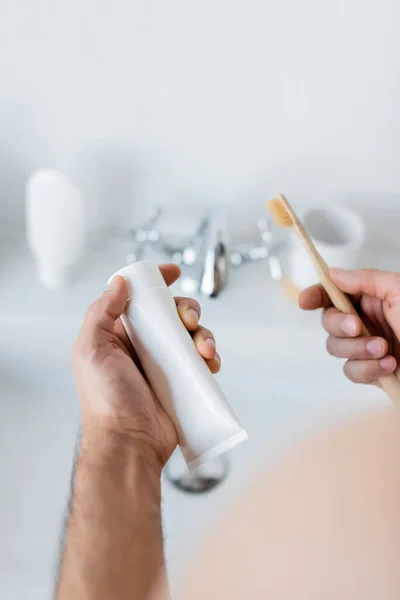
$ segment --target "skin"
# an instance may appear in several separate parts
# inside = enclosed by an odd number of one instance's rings
[[[216,529],[190,574],[181,598],[202,599],[271,598],[307,600],[332,599],[394,600],[400,597],[400,514],[398,509],[400,494],[400,416],[392,411],[370,416],[325,432],[297,448],[272,470],[258,477],[257,484],[249,489],[239,504]],[[176,434],[169,419],[152,394],[135,363],[136,359],[118,320],[125,307],[128,293],[124,281],[116,279],[109,291],[89,310],[74,352],[74,369],[82,410],[82,439],[77,461],[71,513],[56,600],[118,598],[163,599],[167,597],[160,514],[160,472],[176,444]],[[299,304],[306,310],[324,309],[323,323],[329,334],[328,349],[333,355],[349,358],[344,371],[354,382],[373,383],[383,373],[398,371],[400,322],[399,275],[372,271],[341,272],[333,270],[332,277],[342,290],[353,295],[374,335],[370,340],[358,338],[361,323],[356,319],[343,325],[347,317],[333,310],[321,288],[317,286],[303,292]],[[213,344],[204,346],[203,341],[210,335],[185,313],[193,301],[178,300],[178,310],[184,323],[193,333],[198,349],[214,371],[219,367]],[[165,278],[170,284],[179,274],[172,266],[162,269]],[[377,355],[371,353],[367,346],[372,341],[383,344]]]
[[[222,515],[188,573],[177,600],[203,600],[207,598],[222,600],[241,600],[249,598],[260,600],[398,600],[400,596],[400,509],[400,418],[398,413],[387,411],[362,418],[319,433],[305,443],[294,446],[289,454],[268,470],[257,474],[252,485],[247,484],[237,494],[241,496],[234,508]]]
[[[371,337],[359,337],[361,330],[361,322],[359,318],[345,315],[333,307],[323,288],[319,285],[312,286],[301,293],[299,300],[300,307],[305,310],[323,309],[322,324],[328,334],[327,345],[328,352],[337,358],[347,358],[344,368],[345,375],[354,383],[375,383],[379,377],[395,372],[399,377],[400,353],[400,274],[369,269],[348,271],[337,269],[331,269],[329,274],[338,287],[351,296],[361,317],[372,335]]]
[[[72,362],[82,413],[82,433],[75,468],[70,506],[71,510],[56,592],[56,600],[91,600],[164,598],[167,593],[161,522],[161,501],[160,482],[161,470],[177,445],[177,436],[173,424],[153,394],[139,368],[139,363],[119,318],[125,309],[129,294],[126,280],[117,276],[112,281],[109,289],[89,308],[73,351]],[[185,326],[191,333],[197,349],[213,373],[219,372],[221,361],[217,353],[213,333],[199,325],[200,306],[194,299],[176,298],[177,310]],[[179,267],[164,264],[160,269],[168,286],[174,283],[180,275]]]
[[[212,534],[190,572],[180,598],[234,600],[250,598],[289,600],[333,600],[376,599],[395,600],[400,598],[400,510],[400,412],[391,410],[370,415],[322,432],[305,443],[296,445],[292,452],[267,472],[258,474],[256,482]],[[393,372],[399,375],[400,347],[400,274],[371,270],[343,271],[331,270],[331,277],[342,290],[351,295],[372,334],[372,338],[360,338],[361,319],[347,316],[334,309],[321,286],[314,286],[301,293],[300,306],[305,310],[323,309],[322,323],[328,334],[327,350],[336,357],[347,358],[345,373],[353,382],[374,383],[381,375]]]

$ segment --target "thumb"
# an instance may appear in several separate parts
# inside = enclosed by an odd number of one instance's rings
[[[89,309],[85,318],[85,324],[95,328],[99,328],[106,331],[112,331],[116,320],[120,317],[126,307],[128,299],[128,286],[126,281],[122,276],[116,275],[111,280],[109,284],[109,289],[103,293],[101,297],[93,303]]]
[[[377,269],[344,270],[335,268],[330,270],[330,275],[335,284],[345,292],[354,295],[366,295],[380,299],[382,301],[386,301],[392,304],[400,304],[400,274],[391,272],[376,270]]]

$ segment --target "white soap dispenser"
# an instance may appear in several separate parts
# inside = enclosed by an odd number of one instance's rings
[[[85,199],[80,189],[64,173],[50,169],[41,169],[32,175],[27,184],[26,193],[26,205],[27,239],[32,252],[36,259],[39,279],[44,286],[54,289],[67,283],[73,266],[81,255],[85,244],[87,231]]]

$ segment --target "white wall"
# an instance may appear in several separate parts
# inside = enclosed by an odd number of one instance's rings
[[[282,190],[295,199],[342,200],[348,198],[397,198],[400,187],[400,38],[398,31],[400,4],[395,0],[0,0],[0,217],[6,225],[22,222],[24,179],[36,167],[56,165],[67,170],[79,180],[91,201],[93,225],[127,223],[141,203],[154,199],[166,202],[216,200],[254,205],[266,196]]]

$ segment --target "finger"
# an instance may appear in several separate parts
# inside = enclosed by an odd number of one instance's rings
[[[114,327],[114,331],[115,333],[131,354],[134,353],[134,349],[130,340],[123,325],[121,320],[119,318],[115,323]]]
[[[197,329],[199,320],[201,313],[201,308],[199,304],[196,300],[189,298],[175,297],[178,312],[181,319],[187,329],[194,332]],[[130,347],[129,339],[123,326],[119,319],[115,324],[114,330],[123,342]]]
[[[214,336],[210,330],[203,327],[199,326],[193,336],[193,340],[199,353],[203,358],[208,359],[213,359],[216,355],[216,344]]]
[[[216,353],[214,358],[206,360],[206,362],[212,374],[216,374],[220,371],[221,367],[221,361],[220,357],[218,353]]]
[[[109,289],[103,293],[103,295],[91,305],[84,319],[84,327],[99,328],[107,331],[112,332],[115,322],[125,310],[128,298],[128,287],[126,281],[122,276],[117,275],[112,278],[109,284]]]
[[[344,373],[349,379],[355,383],[372,383],[381,377],[386,376],[395,371],[397,365],[394,357],[388,355],[379,360],[350,360],[345,363],[344,368]]]
[[[318,284],[305,289],[300,293],[299,300],[299,305],[301,309],[306,310],[315,310],[321,308],[326,308],[332,305],[332,303],[326,292],[322,286]]]
[[[358,337],[353,339],[345,338],[340,338],[330,335],[327,340],[326,346],[329,353],[338,358],[345,358],[355,360],[359,360],[377,358],[382,358],[388,353],[388,344],[385,339],[377,337]]]
[[[322,317],[322,324],[325,330],[330,334],[336,337],[355,337],[361,334],[362,328],[362,323],[359,317],[356,317],[351,315],[347,315],[332,307],[324,310]]]
[[[167,285],[170,286],[178,280],[180,276],[181,271],[178,265],[172,264],[162,264],[164,265],[159,265],[159,269]]]
[[[352,270],[348,271],[340,269],[330,269],[330,275],[334,282],[344,291],[351,294],[364,294],[378,298],[383,301],[395,297],[398,299],[400,296],[400,275],[395,273],[370,269]]]
[[[199,320],[201,315],[201,308],[198,302],[191,298],[186,298],[176,297],[175,300],[177,307],[178,313],[180,317],[186,328],[190,331],[195,331],[198,325]]]

